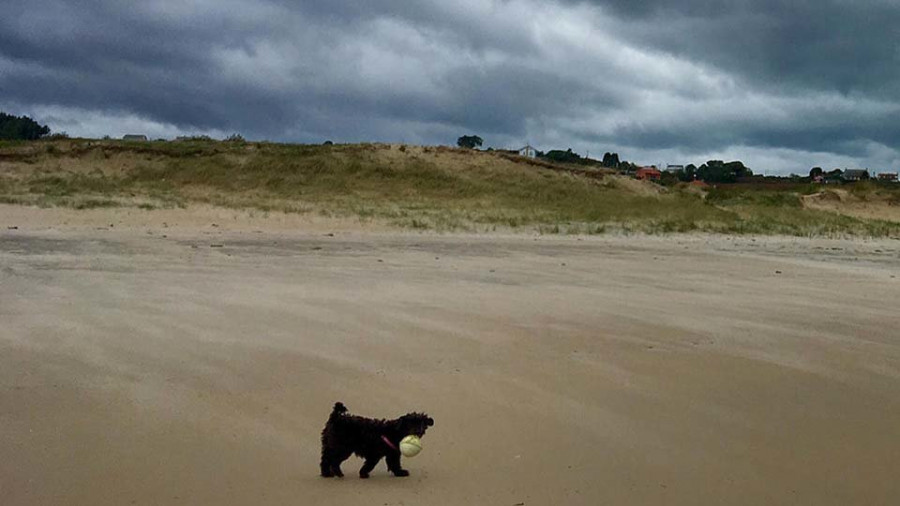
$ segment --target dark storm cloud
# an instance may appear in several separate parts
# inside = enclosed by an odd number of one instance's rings
[[[2,55],[14,62],[37,65],[41,85],[35,86],[35,72],[9,70],[0,81],[9,101],[20,103],[54,103],[92,109],[127,110],[184,128],[239,130],[258,136],[278,138],[295,123],[306,123],[300,131],[327,130],[328,115],[349,115],[368,121],[386,117],[402,121],[435,121],[491,133],[521,135],[525,113],[541,113],[544,106],[562,112],[566,105],[542,98],[561,91],[577,93],[577,86],[558,78],[553,70],[527,69],[504,63],[499,65],[459,64],[454,59],[473,59],[491,50],[508,56],[526,54],[537,47],[531,40],[512,30],[498,31],[496,20],[475,18],[466,11],[441,6],[411,7],[405,2],[309,2],[296,6],[287,2],[225,5],[209,18],[179,20],[177,12],[170,16],[155,16],[153,1],[140,11],[116,2],[93,2],[75,9],[64,2],[44,2],[42,9],[20,5],[2,25]],[[394,62],[378,62],[384,54],[361,55],[385,34],[373,33],[372,21],[383,18],[386,30],[412,28],[422,40],[387,40],[387,52],[400,56],[417,50],[401,44],[439,43],[450,48],[432,71],[436,89],[424,90],[408,84],[416,78],[399,73],[386,83],[369,81],[360,89],[360,59],[388,67]],[[257,45],[272,42],[286,59],[287,69],[294,86],[274,90],[264,81],[274,79],[263,72],[238,78],[222,72],[228,58],[260,61],[266,58]],[[430,69],[410,68],[407,73],[426,72]]]
[[[221,125],[227,127],[231,117],[251,112],[265,100],[265,96],[251,95],[239,102],[225,101],[234,90],[223,87],[208,59],[208,49],[214,46],[238,46],[252,27],[243,26],[224,16],[199,25],[172,24],[163,18],[153,18],[123,2],[83,2],[45,1],[15,4],[3,10],[12,14],[0,19],[0,55],[12,60],[0,80],[5,99],[25,103],[53,103],[91,109],[111,110],[122,109],[144,114],[152,118],[190,127]],[[32,66],[33,70],[16,72],[16,64]]]
[[[900,88],[900,3],[892,0],[721,0],[651,0],[645,1],[600,0],[591,2],[622,18],[620,34],[634,43],[667,51],[694,61],[703,62],[742,76],[761,86],[781,87],[789,86],[846,93],[859,92],[896,98]]]
[[[127,110],[186,128],[244,129],[259,135],[277,137],[291,121],[303,120],[312,109],[326,109],[365,116],[387,116],[405,120],[416,114],[448,119],[491,129],[512,126],[513,118],[504,115],[466,114],[468,104],[452,96],[420,95],[403,84],[406,76],[396,75],[397,86],[358,90],[354,79],[364,79],[353,67],[363,57],[372,20],[381,17],[400,27],[410,26],[458,49],[482,51],[495,46],[508,53],[528,46],[514,34],[501,36],[468,23],[464,13],[441,7],[410,7],[409,2],[256,2],[227,2],[192,17],[192,9],[174,7],[178,3],[146,2],[140,8],[119,2],[82,2],[76,7],[65,1],[46,1],[10,4],[10,15],[0,20],[0,55],[9,60],[0,81],[6,101],[18,103],[52,103],[90,109]],[[274,77],[262,73],[237,79],[227,74],[228,56],[259,61],[268,57],[259,51],[270,42],[294,74],[280,77],[293,79],[297,86],[274,90],[264,82]],[[491,96],[474,97],[486,104],[496,103]],[[508,77],[494,73],[501,81],[520,77],[513,71]],[[16,64],[28,64],[37,69],[18,69]],[[535,78],[538,86],[543,79],[538,72]]]
[[[516,25],[515,20],[511,18],[498,26],[496,17],[492,13],[502,13],[506,1],[484,2],[480,9],[473,10],[463,2],[439,2],[431,1],[411,2],[407,0],[318,0],[299,2],[280,0],[280,5],[295,6],[307,15],[315,18],[319,22],[340,25],[357,25],[379,17],[401,20],[446,38],[459,47],[479,51],[498,49],[508,53],[522,55],[537,52],[539,47],[526,31],[511,29]]]
[[[895,147],[900,121],[900,49],[895,32],[900,23],[900,7],[892,1],[627,1],[623,0],[539,2],[535,0],[456,1],[356,0],[259,1],[223,0],[147,0],[143,2],[38,0],[27,2],[0,1],[0,106],[17,107],[20,114],[40,109],[74,133],[94,133],[121,120],[136,129],[142,121],[161,136],[198,131],[239,132],[251,138],[298,141],[356,141],[369,140],[448,143],[463,133],[479,133],[493,146],[516,145],[528,141],[545,149],[563,147],[603,152],[608,146],[628,150],[630,159],[670,152],[685,157],[771,147],[795,152],[878,157],[877,163],[900,163]]]

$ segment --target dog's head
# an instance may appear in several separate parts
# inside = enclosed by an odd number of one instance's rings
[[[417,413],[413,412],[402,416],[398,420],[403,434],[414,435],[421,438],[425,433],[427,428],[434,425],[434,419],[423,413]]]

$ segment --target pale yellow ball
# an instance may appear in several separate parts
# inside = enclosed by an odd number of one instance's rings
[[[406,457],[411,458],[420,453],[422,449],[422,445],[420,439],[414,435],[408,435],[402,439],[399,445],[400,452]]]

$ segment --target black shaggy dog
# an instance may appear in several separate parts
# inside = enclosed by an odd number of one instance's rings
[[[425,414],[419,413],[410,413],[393,420],[374,419],[347,414],[348,410],[341,402],[337,402],[322,432],[321,477],[344,477],[339,465],[353,454],[366,460],[359,472],[360,478],[368,478],[370,472],[384,456],[388,468],[396,477],[407,477],[410,473],[403,469],[400,464],[401,454],[399,450],[399,442],[407,435],[423,436],[429,426],[434,426],[434,420]]]

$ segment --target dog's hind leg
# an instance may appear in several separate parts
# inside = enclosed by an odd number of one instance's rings
[[[331,463],[327,461],[323,455],[320,465],[320,471],[322,477],[330,477],[328,478],[335,476],[331,469]]]
[[[331,467],[332,471],[336,477],[343,477],[344,475],[340,467],[342,463],[346,460],[352,455],[352,451],[342,451],[332,457],[331,462]]]
[[[370,457],[365,460],[364,464],[359,472],[360,478],[369,478],[369,474],[374,468],[381,459],[381,457]]]
[[[327,449],[324,438],[323,439],[323,444],[321,453],[320,468],[320,473],[322,477],[330,478],[334,476],[334,475],[331,469],[331,461],[329,453],[331,453]]]
[[[344,477],[340,467],[341,463],[349,457],[349,454],[337,454],[333,451],[323,451],[322,457],[320,462],[321,476],[326,477]]]

